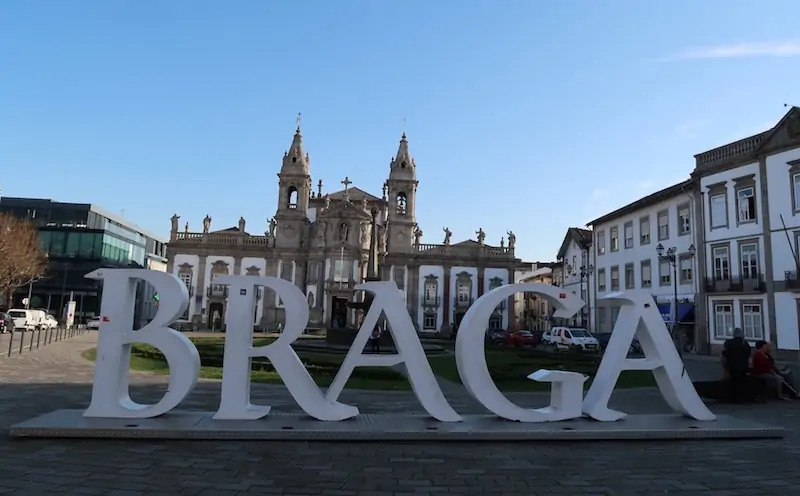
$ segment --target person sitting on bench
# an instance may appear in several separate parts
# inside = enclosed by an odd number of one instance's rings
[[[771,344],[762,340],[756,343],[756,350],[753,355],[752,364],[752,375],[757,378],[760,378],[764,380],[769,390],[780,399],[787,400],[791,399],[784,394],[784,385],[792,392],[792,396],[798,397],[797,390],[792,383],[791,372],[788,368],[778,368],[771,353]]]

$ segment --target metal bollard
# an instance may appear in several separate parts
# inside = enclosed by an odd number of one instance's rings
[[[31,331],[30,340],[28,349],[29,349],[30,352],[33,348],[34,339],[34,335],[36,330],[35,329]]]
[[[44,344],[47,345],[48,343],[48,339],[50,335],[50,333],[52,329],[48,327],[45,332]]]
[[[22,332],[20,340],[19,350],[19,354],[21,354],[23,350],[24,344],[25,330],[27,329],[23,328],[22,327]]]
[[[36,346],[37,349],[40,348],[40,344],[41,336],[42,329],[40,328],[37,333]]]
[[[10,335],[9,342],[8,351],[8,355],[6,356],[10,357],[12,352],[13,338],[15,333],[15,329],[12,328]]]

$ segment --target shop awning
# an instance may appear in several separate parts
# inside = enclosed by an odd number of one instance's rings
[[[694,311],[695,307],[693,303],[679,303],[677,311],[677,323],[694,323]],[[658,304],[658,308],[665,323],[671,323],[672,319],[671,306],[669,303]]]

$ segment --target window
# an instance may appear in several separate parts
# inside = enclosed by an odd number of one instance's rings
[[[614,325],[615,325],[619,315],[620,311],[620,307],[611,307],[611,320],[612,330]]]
[[[800,211],[800,173],[796,173],[792,175],[793,201],[793,209],[796,213]]]
[[[333,278],[335,282],[347,282],[347,275],[345,272],[345,265],[343,260],[334,260],[334,274]]]
[[[424,289],[424,299],[425,303],[431,305],[436,303],[437,291],[437,284],[434,282],[430,282],[425,284]]]
[[[742,278],[757,279],[759,270],[758,269],[758,245],[755,243],[747,243],[740,246],[741,274],[740,274]]]
[[[728,247],[714,247],[712,252],[713,260],[714,280],[727,280],[730,278],[729,255],[729,251]]]
[[[597,233],[597,254],[602,256],[605,252],[605,231],[601,231]]]
[[[662,212],[657,215],[658,231],[658,240],[661,241],[669,239],[669,216],[668,212]]]
[[[614,252],[619,250],[619,238],[618,227],[615,226],[610,229],[610,241],[611,245],[610,247],[610,251]]]
[[[670,263],[666,261],[659,262],[659,280],[660,286],[666,286],[670,285],[671,281],[671,276],[670,271],[671,267]]]
[[[681,236],[687,235],[691,233],[691,216],[690,209],[689,205],[678,206],[678,234]]]
[[[405,216],[407,213],[407,196],[403,191],[397,194],[395,203],[396,207],[396,214],[400,216]]]
[[[763,339],[763,322],[762,307],[760,303],[742,303],[742,325],[744,333],[746,339],[751,340],[756,340]]]
[[[597,316],[598,328],[600,332],[604,332],[605,331],[606,323],[606,308],[596,308]]]
[[[710,223],[712,229],[717,228],[727,227],[727,217],[726,194],[718,194],[710,197]]]
[[[641,288],[648,288],[652,286],[652,271],[651,264],[650,260],[646,260],[641,262]]]
[[[192,273],[188,272],[182,272],[180,273],[179,274],[179,279],[184,283],[188,290],[191,287]]]
[[[611,290],[614,291],[618,291],[619,289],[619,268],[618,266],[615,266],[611,267]]]
[[[679,259],[680,274],[680,283],[682,284],[691,283],[693,279],[693,259],[688,257],[684,257]]]
[[[733,315],[732,304],[714,304],[714,329],[715,337],[719,339],[724,339],[732,337],[732,333],[734,325],[733,320]]]
[[[498,330],[502,329],[502,317],[496,315],[491,317],[490,318],[488,322],[488,328],[491,330]]]
[[[433,313],[425,313],[423,319],[423,330],[436,330],[437,315]]]
[[[649,217],[642,217],[640,220],[640,245],[646,245],[650,243],[650,230]]]
[[[628,249],[632,248],[634,244],[634,237],[633,222],[629,222],[624,225],[625,248]]]
[[[737,219],[739,223],[743,223],[755,221],[756,217],[755,191],[753,187],[748,187],[737,190]]]
[[[634,265],[632,264],[625,264],[625,289],[635,289],[635,284]]]
[[[599,269],[597,272],[597,288],[598,292],[602,292],[606,291],[606,276],[605,269]]]
[[[457,296],[458,302],[463,304],[465,303],[469,303],[470,297],[470,287],[468,283],[459,283],[457,287]]]

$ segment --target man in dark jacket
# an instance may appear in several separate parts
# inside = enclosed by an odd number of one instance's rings
[[[748,376],[749,364],[751,353],[751,346],[745,339],[741,328],[736,327],[733,332],[733,337],[725,342],[723,352],[724,365],[728,378],[730,389],[730,398],[735,403],[739,403],[747,398],[748,386]]]

